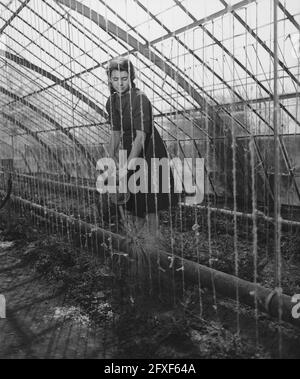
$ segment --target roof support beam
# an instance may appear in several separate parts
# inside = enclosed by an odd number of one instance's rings
[[[58,112],[57,110],[58,117],[64,117],[64,114],[68,116],[72,116],[72,109],[65,99],[61,98],[57,94],[49,92],[49,93],[53,99],[59,101],[61,108],[60,108],[64,113]],[[29,75],[28,72],[24,73],[21,68],[6,60],[0,56],[0,60],[5,62],[5,64],[9,66],[13,71],[20,75],[31,84],[36,85],[33,75]],[[21,97],[21,99],[26,99],[32,96],[40,93],[47,90],[47,88],[41,88],[41,85],[39,85],[40,89],[29,93]],[[45,106],[48,107],[49,102],[42,96],[39,100],[40,103]],[[3,107],[7,106],[11,107],[12,105],[16,103],[16,99],[2,105]],[[11,73],[10,73],[10,82],[17,80],[20,78]],[[88,124],[91,124],[86,116],[79,111],[78,114],[84,119],[85,119]],[[76,129],[76,125],[71,125],[73,126],[64,127],[65,130],[69,130]],[[101,138],[103,137],[103,133],[107,137],[108,133],[106,130],[101,128]],[[63,108],[68,106],[69,112],[68,112]],[[96,133],[98,141],[99,136],[98,132]],[[51,88],[57,84],[50,85],[50,89]],[[52,129],[48,131],[56,131],[56,129]],[[2,82],[0,74],[0,84]],[[28,85],[29,91],[31,89]],[[102,124],[107,124],[106,122]],[[97,125],[102,123],[97,123]]]
[[[209,30],[202,25],[201,24],[201,29],[223,50],[247,75],[271,98],[273,101],[273,93],[263,84],[257,78],[245,65],[241,63],[239,59],[236,58],[234,54],[229,51]],[[249,107],[251,111],[255,113],[257,117],[258,117],[270,127],[271,125],[266,122],[262,117],[256,110],[252,108],[250,103],[245,101],[234,89],[231,89],[240,100],[245,103],[245,105]],[[279,105],[292,120],[300,127],[300,122],[281,102]],[[177,5],[192,19],[195,20],[195,17],[187,11],[185,7],[181,4],[179,0],[174,0]],[[218,79],[223,83],[229,87],[226,81],[221,78]]]
[[[51,54],[49,50],[46,48],[44,48],[34,40],[30,42],[39,49],[50,56],[50,58],[55,60],[56,61],[64,67],[68,69],[71,69],[65,65],[67,64],[60,63],[62,62],[55,56],[56,55]],[[26,20],[23,18],[19,17],[21,21],[25,23],[28,27],[32,28],[34,32],[35,32],[45,39],[46,41],[55,46],[55,43],[52,41],[39,30]],[[67,55],[69,59],[73,59],[72,58],[66,51],[61,48],[57,47],[62,53]],[[20,31],[19,29],[13,26],[12,26],[14,30]],[[65,37],[69,42],[69,38]],[[42,21],[43,19],[44,18],[40,17]],[[51,72],[53,68],[54,67],[51,67]],[[73,72],[72,68],[70,72]],[[4,5],[4,7],[6,7],[7,8],[8,7]],[[32,53],[31,51],[28,52]],[[8,37],[11,38],[11,36]]]
[[[290,13],[280,1],[279,0],[278,5],[281,10],[286,16],[292,24],[296,27],[299,32],[300,30],[300,26],[298,22],[296,20],[292,14],[290,14]]]
[[[0,55],[9,60],[13,61],[19,65],[27,68],[38,73],[43,76],[52,81],[63,88],[82,101],[94,110],[103,117],[106,118],[106,113],[98,106],[88,98],[79,91],[75,89],[66,83],[67,79],[60,79],[56,76],[49,72],[23,58],[18,57],[18,56],[3,50],[0,50]]]
[[[255,32],[236,12],[232,10],[231,12],[232,14],[240,23],[251,35],[269,54],[274,60],[275,58],[274,52],[266,45],[266,44]],[[299,88],[300,86],[300,82],[296,77],[284,63],[280,59],[278,62],[279,64],[282,68],[296,84]],[[220,0],[221,2],[224,6],[228,6],[227,2],[224,0]]]
[[[214,107],[218,109],[222,109],[222,108],[226,109],[230,108],[232,114],[238,111],[233,108],[238,107],[246,106],[249,104],[255,104],[268,103],[273,101],[273,97],[262,97],[264,98],[250,99],[242,101],[239,101],[228,103],[219,104],[215,106]],[[196,112],[200,112],[200,108],[195,108],[193,109],[189,109],[182,111],[177,111],[167,112],[155,115],[153,116],[156,118],[164,117],[169,116],[189,114],[195,114]],[[282,101],[295,99],[300,98],[300,93],[296,92],[292,93],[290,93],[279,95],[279,100]]]
[[[22,99],[17,95],[0,86],[0,93],[2,93],[11,98],[18,101],[29,108],[43,118],[47,120],[50,124],[54,125],[57,130],[61,132],[69,138],[81,152],[91,163],[95,165],[96,163],[95,159],[90,155],[82,144],[75,138],[73,134],[63,128],[60,124],[47,114],[40,109],[39,109],[26,100]]]
[[[4,119],[5,119],[18,127],[23,130],[29,135],[37,141],[48,153],[62,168],[64,172],[68,174],[68,170],[59,157],[50,147],[33,132],[19,121],[17,120],[13,117],[3,112],[0,112],[0,115],[2,115]]]
[[[12,22],[18,15],[27,5],[30,1],[31,0],[25,0],[21,5],[5,23],[0,29],[0,36],[4,31]]]
[[[239,9],[257,1],[258,0],[244,0],[232,6],[228,5],[222,10],[211,15],[196,21],[192,23],[173,32],[169,33],[150,42],[150,45],[156,44],[175,36],[186,32],[192,29],[209,22],[221,17],[222,17],[231,12]]]
[[[247,104],[256,104],[269,103],[273,101],[273,97],[264,97],[262,98],[250,99],[242,101],[238,101],[229,103],[224,103],[213,106],[218,109],[226,109],[230,108],[232,114],[233,113],[239,111],[234,109],[237,107],[247,106]],[[167,112],[155,115],[154,116],[155,118],[159,118],[161,117],[178,115],[189,114],[195,114],[196,112],[200,112],[200,108],[192,108],[194,109],[189,109],[182,111],[177,111]],[[300,98],[300,93],[296,92],[292,93],[290,93],[279,95],[279,100],[282,101],[291,100]]]
[[[249,100],[221,104],[216,107],[220,108],[237,107],[242,106],[248,104],[255,104],[268,103],[273,101],[273,96],[271,97],[266,97],[255,99],[247,99]],[[295,93],[290,93],[279,95],[279,100],[282,101],[287,100],[296,99],[300,97],[300,93],[298,92],[293,92]]]

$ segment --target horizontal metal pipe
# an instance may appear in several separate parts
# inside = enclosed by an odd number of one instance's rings
[[[92,196],[96,197],[96,198],[100,196],[96,189],[96,182],[94,187],[78,185],[71,183],[62,182],[55,180],[37,178],[29,175],[16,173],[14,175],[20,178],[28,181],[32,185],[36,185],[38,181],[38,183],[42,185],[48,186],[48,190],[50,185],[53,190],[63,191],[68,190],[76,192],[81,191],[89,192]],[[235,215],[239,218],[246,218],[252,220],[254,218],[253,214],[241,212],[235,212],[230,210],[219,208],[214,207],[210,207],[209,210],[213,213],[219,213],[230,216],[234,216]],[[284,226],[291,227],[300,228],[300,222],[285,219],[281,219],[280,223]],[[263,219],[268,222],[273,224],[275,222],[274,218],[268,216],[261,212],[257,210],[255,216],[258,219]],[[184,203],[181,203],[181,206],[188,207],[195,207],[202,210],[208,210],[208,206],[204,205],[188,205]]]
[[[29,183],[31,185],[36,185],[37,183],[48,186],[47,188],[52,187],[52,189],[61,190],[67,190],[80,191],[80,190],[84,191],[88,191],[95,194],[97,193],[96,188],[96,180],[95,183],[95,187],[91,187],[77,184],[48,179],[40,178],[24,174],[15,173],[14,176],[20,179],[20,183],[22,181]]]
[[[33,212],[39,216],[49,219],[53,221],[70,227],[73,231],[75,235],[84,232],[88,238],[94,240],[101,244],[105,243],[115,249],[121,250],[124,249],[125,238],[119,235],[83,221],[75,218],[53,210],[44,206],[39,205],[14,195],[11,195],[11,200],[12,202],[21,206],[29,211]],[[0,190],[0,194],[4,192]]]
[[[266,313],[275,318],[279,318],[279,312],[283,313],[281,319],[294,325],[300,327],[300,319],[293,318],[292,311],[295,304],[292,302],[292,298],[276,290],[271,290],[254,283],[249,282],[239,278],[210,268],[189,260],[173,255],[169,254],[154,247],[146,250],[148,257],[152,267],[164,272],[166,276],[172,272],[190,282],[210,289],[214,287],[217,292],[224,296],[235,300],[238,292],[239,297],[239,301],[252,307],[257,307],[261,311]],[[53,219],[57,222],[62,222],[71,227],[76,235],[84,232],[86,237],[100,248],[100,244],[104,242],[116,249],[125,253],[130,257],[134,259],[131,239],[129,239],[82,221],[33,203],[16,196],[12,196],[12,201],[20,205],[24,208],[46,219]]]
[[[215,208],[206,206],[195,205],[189,206],[191,205],[182,204],[182,205],[190,207],[196,207],[197,209],[206,210],[210,209],[209,210],[214,213],[221,213],[230,216],[236,216],[239,218],[245,218],[253,220],[255,216],[257,219],[263,219],[268,222],[273,223],[275,222],[275,219],[271,217],[267,216],[262,212],[256,210],[255,215],[249,213],[237,212],[236,212],[229,210],[219,208]],[[300,228],[300,222],[283,219],[280,220],[280,221],[282,225]]]

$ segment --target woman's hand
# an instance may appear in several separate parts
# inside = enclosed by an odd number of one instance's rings
[[[111,137],[109,143],[107,150],[107,156],[112,158],[116,157],[117,153],[119,149],[120,142],[121,136],[121,132],[119,131],[112,131]]]

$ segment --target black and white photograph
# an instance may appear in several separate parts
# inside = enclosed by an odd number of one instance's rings
[[[300,0],[0,0],[0,360],[99,360],[98,374],[128,376],[171,375],[200,376],[202,360],[257,360],[300,359]]]

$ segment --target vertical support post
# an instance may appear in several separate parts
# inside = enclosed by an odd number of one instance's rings
[[[12,153],[12,165],[9,169],[9,176],[10,174],[13,181],[14,175],[14,164],[15,156],[14,141],[14,137],[15,136],[11,135],[11,139]],[[7,204],[8,216],[8,223],[7,227],[9,231],[11,227],[11,200],[9,199]]]
[[[278,73],[279,64],[278,53],[278,0],[274,0],[274,105],[273,115],[274,129],[274,175],[274,182],[275,202],[274,206],[275,232],[275,243],[276,265],[276,285],[279,289],[281,285],[281,272],[280,268],[281,258],[280,233],[280,223],[281,207],[280,184],[280,144],[279,140],[280,136],[279,127],[279,112]]]
[[[275,233],[274,237],[275,241],[274,245],[275,251],[275,274],[276,288],[279,296],[278,313],[279,322],[281,325],[282,319],[282,313],[283,305],[281,281],[281,207],[281,189],[280,157],[280,133],[279,129],[280,123],[280,116],[279,111],[280,107],[279,100],[279,90],[278,86],[279,82],[278,69],[279,71],[278,42],[278,14],[279,0],[274,0],[274,105],[274,113],[273,117],[274,125],[274,168],[275,172],[274,179],[274,188],[275,200],[274,205]],[[279,328],[279,355],[281,358],[282,352],[282,339],[281,328]]]

